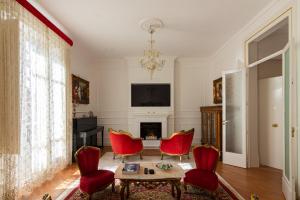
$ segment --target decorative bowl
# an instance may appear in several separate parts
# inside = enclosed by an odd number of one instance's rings
[[[168,163],[160,163],[156,164],[156,167],[162,170],[169,170],[174,166],[172,164]]]

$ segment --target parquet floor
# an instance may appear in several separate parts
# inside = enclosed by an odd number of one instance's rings
[[[228,165],[226,165],[221,162],[218,163],[217,171],[220,175],[246,199],[250,199],[251,193],[255,193],[259,196],[260,200],[278,200],[285,199],[281,191],[281,181],[282,171],[268,167],[253,168],[249,169],[244,169]],[[34,190],[31,194],[25,196],[21,199],[40,200],[45,193],[49,193],[54,200],[60,193],[62,193],[68,185],[76,179],[80,177],[79,171],[76,164],[72,164],[65,169],[58,173],[51,181],[47,181],[42,185]],[[143,154],[146,156],[149,155],[160,155],[159,150],[154,150],[146,149]],[[104,148],[104,152],[112,151],[110,147]]]

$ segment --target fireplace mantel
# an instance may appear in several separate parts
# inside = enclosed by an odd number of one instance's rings
[[[162,131],[162,138],[166,138],[168,134],[168,119],[169,115],[165,113],[140,113],[136,114],[133,114],[131,117],[131,123],[129,123],[129,130],[134,136],[135,137],[140,137],[140,124],[143,122],[159,122],[161,123]],[[143,140],[143,142],[144,146],[149,148],[154,147],[159,147],[160,143],[160,140]]]

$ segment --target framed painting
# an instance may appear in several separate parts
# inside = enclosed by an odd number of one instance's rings
[[[213,102],[216,104],[221,104],[222,102],[222,78],[220,78],[213,81]]]
[[[81,78],[74,75],[72,75],[72,102],[78,104],[89,104],[89,82]]]

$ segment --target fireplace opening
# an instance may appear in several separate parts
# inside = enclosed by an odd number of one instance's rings
[[[160,140],[162,135],[162,123],[160,122],[141,122],[140,125],[140,137],[145,140]]]

